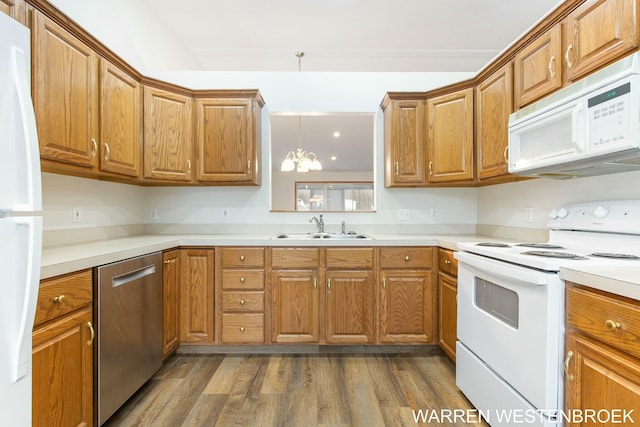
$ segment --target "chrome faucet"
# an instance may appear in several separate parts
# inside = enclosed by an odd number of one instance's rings
[[[320,233],[324,233],[324,225],[323,216],[321,213],[319,216],[319,220],[316,216],[311,217],[309,220],[310,223],[315,221],[315,222],[317,226],[319,234]]]

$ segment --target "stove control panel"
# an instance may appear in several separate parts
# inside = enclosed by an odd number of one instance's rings
[[[615,200],[613,201],[601,201],[576,204],[569,205],[552,210],[549,215],[549,228],[557,230],[573,230],[607,232],[611,233],[640,234],[640,200]]]

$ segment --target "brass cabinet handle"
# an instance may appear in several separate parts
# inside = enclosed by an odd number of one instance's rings
[[[315,276],[313,279],[313,289],[317,289],[317,279]]]
[[[508,154],[509,150],[509,146],[506,146],[504,150],[503,155],[505,162],[506,163],[508,164],[509,163]]]
[[[87,340],[87,345],[91,347],[93,343],[95,338],[95,332],[93,327],[92,322],[87,322],[87,325],[90,330],[91,336],[90,340],[88,342]]]
[[[606,320],[605,325],[607,329],[611,331],[615,331],[619,329],[621,329],[622,325],[618,322],[616,322],[612,320]]]
[[[329,278],[327,282],[328,293],[332,292],[331,291],[331,278]]]
[[[189,160],[187,160],[187,174],[190,175],[191,173],[192,168],[191,163],[191,161]]]
[[[246,281],[245,277],[241,277],[240,280],[241,283],[245,283],[245,279]]]
[[[383,283],[382,281],[383,289],[387,290],[386,289],[386,278],[383,278]]]
[[[109,143],[105,143],[105,160],[107,163],[110,159],[110,148],[108,144]]]
[[[240,305],[245,305],[245,300],[243,299],[240,300]]]
[[[556,74],[555,71],[555,63],[556,61],[555,56],[551,56],[551,57],[548,64],[548,68],[549,74],[552,79],[554,78]]]
[[[241,333],[242,331],[242,334],[245,330],[245,328],[244,327],[240,327],[239,329]]]
[[[247,174],[251,175],[251,160],[248,160],[247,163]]]
[[[164,264],[172,264],[176,262],[176,260],[174,259],[168,259],[170,260],[166,260],[165,259]]]
[[[564,366],[565,379],[568,381],[572,381],[575,377],[569,373],[569,365],[570,361],[573,356],[573,352],[569,351],[565,359]]]
[[[450,265],[451,263],[451,261],[447,259],[444,261],[446,265]]]
[[[432,164],[434,162],[430,161],[429,164],[429,174],[432,175],[433,175]]]
[[[395,174],[398,175],[399,173],[399,166],[398,162],[395,162]]]
[[[404,260],[408,262],[409,260],[410,262],[410,258],[407,254],[404,258]]]
[[[64,302],[66,298],[64,294],[57,296],[53,298],[53,302],[57,304],[63,303]]]
[[[92,146],[91,157],[94,158],[95,158],[97,153],[98,147],[97,143],[95,139],[96,138],[92,138],[91,140]]]
[[[240,261],[244,261],[245,260],[245,256],[243,255],[240,256]]]
[[[573,64],[570,59],[569,55],[570,53],[573,49],[573,45],[571,44],[569,44],[565,53],[565,58],[567,65],[568,68],[572,68]]]

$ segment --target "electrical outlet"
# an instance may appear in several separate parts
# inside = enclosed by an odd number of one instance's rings
[[[531,207],[527,207],[525,211],[525,222],[530,223],[534,222],[533,221],[533,208]]]
[[[150,220],[153,221],[158,221],[159,217],[158,210],[158,208],[151,208],[150,211]]]
[[[81,210],[79,206],[73,206],[72,209],[72,222],[77,223],[81,222],[82,221],[82,217]]]
[[[410,210],[408,209],[399,209],[398,212],[398,219],[401,220],[410,220]]]
[[[430,210],[430,217],[433,221],[434,220],[438,219],[439,211],[438,213],[438,208],[432,207]]]
[[[223,218],[226,219],[230,219],[231,215],[230,209],[228,208],[224,208],[223,211]]]

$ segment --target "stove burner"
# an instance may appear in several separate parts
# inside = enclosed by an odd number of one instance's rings
[[[606,258],[614,259],[635,260],[639,260],[640,258],[640,257],[633,255],[629,254],[609,253],[593,253],[589,255],[593,257]]]
[[[565,248],[559,245],[550,244],[542,243],[520,243],[522,244],[517,244],[514,246],[543,249],[565,249]]]
[[[477,243],[476,246],[493,247],[502,248],[506,248],[510,247],[510,245],[502,243],[492,242],[484,242],[480,243]]]
[[[579,260],[585,260],[589,258],[575,254],[564,252],[550,251],[527,251],[522,254],[554,258],[572,259]]]

